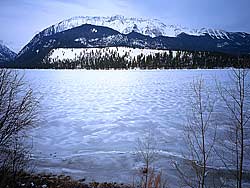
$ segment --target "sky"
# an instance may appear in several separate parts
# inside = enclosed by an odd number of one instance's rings
[[[227,30],[228,31],[242,31],[250,33],[250,0],[0,0],[0,22],[1,26],[0,31],[0,43],[4,44],[12,50],[16,52],[20,51],[38,32],[60,21],[76,16],[105,16],[122,15],[128,17],[132,17],[158,19],[167,24],[178,24],[186,27],[195,28],[200,28],[204,27]]]

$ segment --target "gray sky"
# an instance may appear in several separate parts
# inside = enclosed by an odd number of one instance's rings
[[[119,14],[129,17],[156,18],[165,23],[176,24],[192,28],[211,27],[209,28],[223,29],[229,31],[244,31],[250,33],[250,0],[0,0],[0,21],[1,25],[0,34],[0,43],[3,43],[16,52],[17,52],[32,39],[35,34],[51,25],[68,18],[76,16],[110,16]]]

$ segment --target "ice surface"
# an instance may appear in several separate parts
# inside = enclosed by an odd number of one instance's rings
[[[171,176],[171,181],[175,182],[176,174],[170,174],[174,171],[170,161],[179,159],[187,151],[183,138],[183,127],[186,123],[186,116],[189,111],[188,101],[191,94],[190,85],[195,78],[201,75],[205,78],[209,89],[213,92],[215,89],[214,78],[221,80],[223,84],[228,84],[228,70],[136,70],[126,71],[121,70],[111,71],[61,70],[26,70],[26,77],[31,86],[38,95],[42,95],[39,114],[40,120],[37,126],[29,132],[33,142],[33,158],[39,172],[65,173],[76,178],[86,177],[88,181],[94,180],[101,181],[108,181],[131,182],[133,174],[141,162],[137,160],[134,153],[137,139],[149,128],[153,129],[158,141],[157,148],[160,152],[160,156],[155,166],[160,167]],[[219,128],[218,134],[223,136],[225,122],[221,122],[222,124]]]

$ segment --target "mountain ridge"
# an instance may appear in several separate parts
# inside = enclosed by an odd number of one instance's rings
[[[225,39],[225,38],[230,39],[227,33],[236,33],[234,32],[228,32],[224,30],[220,29],[205,28],[205,27],[198,29],[193,29],[186,27],[184,27],[178,24],[166,24],[157,19],[148,19],[140,18],[126,17],[119,15],[109,16],[104,17],[98,16],[90,17],[92,16],[78,16],[67,19],[57,23],[43,30],[46,36],[60,32],[80,26],[84,24],[88,24],[100,26],[104,26],[109,27],[120,32],[120,33],[127,34],[133,31],[135,31],[144,35],[148,35],[152,37],[163,36],[175,37],[183,32],[191,35],[200,36],[206,34],[210,35],[212,38]],[[245,32],[237,32],[243,35],[248,34]]]
[[[6,46],[4,44],[0,44],[0,63],[4,63],[12,61],[14,61],[15,58],[17,54],[11,50]]]
[[[28,63],[41,62],[48,54],[52,49],[61,48],[75,48],[116,47],[120,46],[123,47],[142,48],[157,49],[189,51],[200,51],[219,52],[237,55],[246,54],[250,54],[250,34],[243,32],[229,32],[213,30],[214,34],[208,30],[202,33],[191,34],[187,32],[181,32],[175,36],[163,36],[160,32],[165,30],[158,27],[159,23],[164,28],[167,26],[159,22],[153,23],[153,20],[119,17],[105,17],[106,21],[101,19],[104,17],[78,17],[76,18],[70,19],[60,22],[45,29],[36,35],[17,55],[16,62],[23,62]],[[95,22],[97,25],[89,24],[83,24],[82,18],[89,19],[93,18],[92,22]],[[104,25],[107,23],[111,24],[116,23],[113,27],[102,26],[98,26],[99,21],[102,20]],[[148,28],[147,35],[145,32],[141,26],[145,26],[146,21],[147,23],[156,24],[149,28],[147,24],[144,28]],[[126,27],[119,27],[118,30],[114,29],[120,22],[127,23]],[[132,28],[130,26],[135,23],[139,24]],[[155,35],[158,33],[158,35],[153,37],[149,34]],[[154,28],[158,28],[158,31]]]

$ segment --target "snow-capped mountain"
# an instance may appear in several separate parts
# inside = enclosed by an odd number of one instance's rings
[[[180,26],[164,24],[157,20],[151,20],[132,18],[127,18],[120,16],[115,16],[113,17],[76,17],[51,26],[37,34],[18,54],[16,60],[17,63],[25,63],[29,65],[41,62],[53,49],[62,48],[93,48],[116,47],[123,47],[140,48],[170,50],[202,51],[219,52],[236,55],[245,54],[250,54],[250,34],[242,32],[228,32],[220,30],[206,29],[188,29]]]
[[[88,24],[108,27],[120,32],[120,33],[127,34],[133,31],[137,32],[141,34],[146,35],[153,37],[162,36],[175,37],[181,33],[185,33],[190,35],[199,36],[207,34],[213,38],[222,39],[231,39],[227,32],[223,30],[202,28],[200,29],[192,29],[178,25],[166,24],[156,19],[129,18],[118,15],[115,16],[107,17],[96,17],[84,16],[74,17],[60,22],[44,30],[44,35],[47,36],[70,29],[80,26],[84,24]],[[242,33],[243,37],[246,33]]]
[[[0,44],[0,63],[12,61],[15,59],[16,55],[16,53],[15,53],[9,49],[9,48],[2,44]]]

